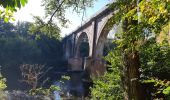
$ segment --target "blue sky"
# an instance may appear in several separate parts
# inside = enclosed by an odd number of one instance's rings
[[[44,16],[44,10],[42,6],[41,8],[41,0],[29,0],[27,5],[16,13],[14,15],[17,23],[17,21],[26,21],[33,22],[32,15],[37,16]],[[71,32],[83,23],[82,20],[82,15],[76,15],[78,14],[71,12],[73,11],[68,11],[66,14],[66,18],[67,16],[70,21],[72,23],[68,25],[68,28],[62,28],[61,31],[61,36],[64,36],[70,33]],[[98,11],[102,9],[105,5],[109,3],[112,0],[98,0],[94,3],[94,7],[90,8],[87,9],[86,14],[84,18],[86,20],[88,19]]]

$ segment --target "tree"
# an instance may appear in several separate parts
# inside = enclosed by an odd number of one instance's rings
[[[51,80],[55,78],[56,80],[56,71],[65,69],[65,63],[61,58],[63,54],[62,51],[62,45],[61,41],[53,37],[51,38],[47,35],[44,34],[46,33],[38,33],[41,35],[41,39],[35,39],[35,35],[30,35],[29,30],[28,32],[30,25],[33,23],[22,22],[18,22],[17,26],[12,24],[13,23],[6,23],[2,20],[0,20],[0,60],[0,64],[2,67],[2,74],[6,77],[8,86],[7,89],[28,89],[26,85],[17,80],[21,80],[21,74],[19,68],[19,66],[23,64],[23,63],[34,64],[46,65],[46,68],[42,70],[44,71],[49,66],[53,68],[53,70],[50,70],[44,78],[49,77],[50,79]],[[51,81],[50,82],[45,84],[45,86],[53,83],[50,83]],[[58,79],[59,75],[57,75]]]
[[[48,80],[49,79],[44,80],[41,84],[42,85],[38,85],[40,84],[40,80],[43,76],[44,78],[44,76],[51,68],[46,69],[46,71],[44,71],[42,70],[46,67],[44,65],[40,65],[36,64],[32,65],[28,64],[24,64],[20,66],[20,69],[22,73],[23,80],[21,80],[21,81],[26,83],[32,86],[32,89],[35,89],[39,86],[44,85],[42,84]]]
[[[58,25],[53,22],[48,23],[43,21],[40,17],[36,16],[34,16],[34,18],[35,22],[31,24],[29,28],[29,32],[34,35],[36,35],[37,38],[41,38],[42,35],[44,35],[50,38],[60,39],[60,27],[59,29]]]
[[[4,8],[2,9],[0,9],[0,19],[4,19],[6,23],[7,22],[11,19],[14,20],[13,16],[13,12],[15,12],[19,9],[17,8],[21,8],[21,7],[26,5],[24,4],[26,4],[28,0],[1,0],[0,3],[0,7]]]
[[[155,38],[150,38],[146,44],[142,46],[141,45],[140,53],[140,57],[141,67],[140,69],[142,73],[141,81],[144,85],[146,90],[147,90],[147,99],[156,98],[163,98],[166,100],[168,100],[168,96],[170,96],[170,89],[169,91],[170,83],[170,62],[169,64],[170,56],[169,57],[170,50],[170,46],[167,41],[164,40],[164,43],[161,43],[157,42]]]
[[[140,47],[145,44],[146,41],[147,43],[148,36],[152,36],[154,34],[159,34],[163,26],[165,26],[168,24],[169,20],[170,6],[169,8],[170,1],[168,0],[161,0],[163,1],[155,0],[139,0],[141,1],[135,0],[117,0],[112,4],[111,5],[113,9],[118,11],[113,18],[112,22],[113,21],[114,23],[118,23],[122,22],[123,26],[122,24],[123,31],[119,36],[120,39],[117,41],[119,41],[118,46],[121,51],[122,51],[123,71],[124,74],[122,79],[126,95],[127,99],[132,100],[132,99],[137,100],[144,100],[144,93],[142,93],[142,88],[140,83],[139,82],[140,77],[139,68],[140,68],[139,51]]]
[[[25,4],[26,4],[28,0],[11,0],[13,1],[9,0],[4,0],[6,1],[0,1],[0,5],[4,8],[8,9],[7,10],[15,11],[18,9],[16,8],[21,8],[21,6],[25,6]]]
[[[5,37],[10,36],[11,37],[15,34],[13,34],[15,30],[15,26],[11,23],[6,23],[2,20],[0,20],[0,37]]]

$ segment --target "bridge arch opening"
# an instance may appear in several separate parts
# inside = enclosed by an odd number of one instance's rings
[[[114,43],[112,42],[115,38],[115,34],[119,33],[123,30],[121,28],[121,24],[117,25],[113,25],[112,28],[110,25],[106,24],[102,30],[99,37],[98,37],[97,41],[95,56],[97,58],[103,58],[103,56],[106,56],[110,50],[114,48],[115,46],[116,48],[116,44],[112,44]]]
[[[77,45],[76,50],[76,57],[80,58],[84,58],[89,56],[90,47],[89,44],[89,40],[87,34],[88,33],[83,32],[83,34],[82,32],[78,38],[77,43],[76,47]]]

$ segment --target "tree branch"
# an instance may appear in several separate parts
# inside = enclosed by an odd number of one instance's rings
[[[56,13],[61,7],[65,1],[66,0],[63,0],[57,8],[53,13],[50,18],[49,22],[47,23],[51,23],[53,18]]]

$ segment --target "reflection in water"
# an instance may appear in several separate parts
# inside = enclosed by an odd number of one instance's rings
[[[84,71],[68,71],[68,73],[70,77],[70,79],[68,80],[63,80],[54,82],[54,85],[59,87],[60,89],[60,91],[56,91],[54,92],[55,98],[55,100],[60,100],[64,98],[67,99],[65,98],[69,99],[74,98],[79,98],[84,97],[85,93],[85,89],[84,91],[85,88],[83,84],[82,78],[83,78]]]
[[[54,94],[55,100],[61,100],[61,99],[60,95],[58,91],[54,91]]]

